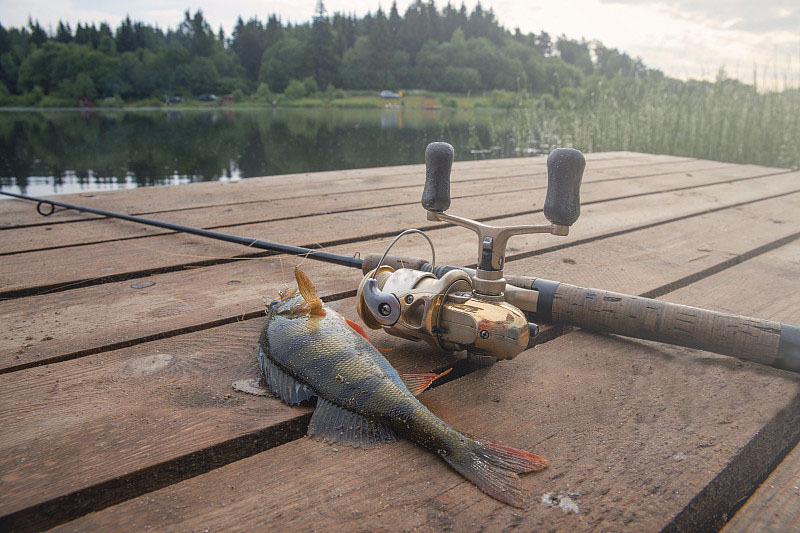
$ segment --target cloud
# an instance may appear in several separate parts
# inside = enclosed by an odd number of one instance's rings
[[[642,5],[658,6],[668,11],[677,18],[698,22],[724,29],[732,29],[755,33],[778,31],[792,31],[797,32],[800,27],[800,6],[796,0],[761,0],[757,2],[750,0],[673,0],[667,3],[651,0],[602,0],[605,4]]]

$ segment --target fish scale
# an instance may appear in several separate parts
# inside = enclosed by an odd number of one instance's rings
[[[267,323],[262,333],[257,354],[260,368],[270,389],[286,403],[297,404],[316,396],[317,404],[309,425],[308,436],[332,443],[369,448],[392,442],[400,435],[436,453],[456,470],[492,497],[511,505],[522,506],[524,502],[517,474],[543,469],[548,463],[539,456],[465,435],[438,418],[416,399],[410,389],[420,393],[437,375],[408,375],[408,386],[380,352],[333,310],[325,308],[307,277],[296,269],[299,293],[272,302],[269,307]]]

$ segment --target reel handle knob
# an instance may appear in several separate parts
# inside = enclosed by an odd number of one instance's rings
[[[421,201],[422,207],[428,211],[442,213],[450,207],[450,174],[454,156],[454,148],[446,142],[433,142],[428,145],[425,152],[426,168],[426,180]]]
[[[585,166],[585,158],[581,152],[572,148],[557,148],[547,157],[548,183],[546,198],[543,210],[546,218],[555,225],[570,226],[580,217],[580,187]]]

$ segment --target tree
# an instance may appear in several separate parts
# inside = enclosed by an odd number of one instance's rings
[[[257,81],[263,54],[267,47],[267,32],[261,23],[255,18],[248,20],[247,24],[244,24],[240,16],[233,32],[231,46],[244,70],[246,77],[253,82]]]
[[[126,17],[117,29],[116,32],[116,47],[119,52],[131,52],[137,49],[138,45],[134,28],[129,16]]]
[[[97,90],[94,82],[87,72],[80,72],[76,78],[73,87],[73,96],[80,98],[82,97],[90,99],[95,99],[97,96]]]
[[[362,35],[356,41],[353,47],[347,50],[342,60],[341,77],[342,84],[344,88],[372,88],[370,77],[369,63],[371,50],[368,37]]]
[[[33,22],[30,16],[28,20],[29,35],[28,39],[29,43],[34,45],[39,46],[43,45],[47,40],[47,35],[40,25],[38,21]]]
[[[276,93],[282,93],[288,85],[291,79],[302,79],[311,74],[310,57],[308,50],[308,44],[293,37],[284,37],[266,50],[263,55],[259,75],[259,81],[266,82],[269,86],[270,90]]]
[[[275,15],[271,15],[268,20],[265,30],[266,31],[265,42],[266,49],[270,47],[279,41],[283,36],[283,28],[281,23]]]
[[[563,34],[557,40],[556,47],[562,60],[569,64],[574,65],[583,71],[586,75],[591,74],[594,68],[588,44],[585,40],[580,42],[566,38]]]
[[[58,42],[64,43],[68,43],[72,41],[72,32],[69,23],[65,25],[63,22],[59,21],[55,39]]]
[[[335,44],[330,22],[327,16],[323,16],[326,12],[322,0],[319,0],[318,7],[318,15],[313,21],[311,33],[311,50],[313,51],[311,59],[311,65],[314,77],[320,86],[325,87],[329,84],[334,84],[338,83],[338,79],[339,61],[336,55]]]
[[[114,31],[107,25],[77,23],[74,34],[69,24],[61,22],[51,36],[31,18],[25,27],[7,29],[0,25],[0,81],[7,90],[0,90],[5,102],[35,102],[46,96],[71,98],[78,94],[132,98],[208,92],[251,92],[262,84],[261,94],[285,92],[291,80],[304,80],[307,93],[312,81],[320,87],[360,89],[417,88],[458,92],[500,89],[516,91],[526,89],[557,94],[563,89],[585,85],[584,75],[597,84],[602,76],[622,85],[632,78],[659,80],[665,77],[658,71],[647,69],[641,60],[596,42],[574,41],[563,35],[554,42],[547,33],[510,33],[498,24],[493,12],[478,2],[470,14],[462,2],[457,10],[450,0],[440,13],[434,0],[413,0],[402,17],[394,1],[387,16],[382,8],[361,18],[340,13],[329,16],[322,0],[316,0],[315,16],[311,22],[285,25],[273,14],[263,24],[255,16],[246,22],[239,18],[230,39],[213,31],[200,10],[185,13],[182,22],[173,30],[164,31],[126,17]]]
[[[534,45],[541,55],[548,57],[552,54],[552,50],[553,44],[551,38],[547,32],[542,31],[540,34],[535,37],[535,43]]]
[[[204,56],[211,56],[215,42],[215,36],[209,24],[205,21],[201,10],[197,10],[192,17],[188,9],[185,13],[185,19],[180,25],[177,32],[177,38],[193,55]]]

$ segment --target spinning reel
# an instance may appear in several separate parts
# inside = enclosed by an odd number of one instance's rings
[[[359,315],[369,328],[385,330],[392,335],[411,340],[424,340],[437,349],[448,351],[467,350],[468,358],[481,365],[489,365],[500,359],[511,359],[528,347],[530,338],[538,334],[538,325],[529,322],[524,311],[536,312],[540,290],[548,291],[552,287],[531,285],[526,278],[515,284],[508,284],[503,272],[507,240],[514,235],[538,233],[566,236],[580,213],[579,190],[585,166],[584,156],[576,149],[558,148],[547,159],[548,185],[543,214],[551,224],[507,226],[493,226],[444,212],[450,207],[450,173],[454,156],[453,146],[443,142],[428,144],[426,151],[426,180],[421,202],[427,213],[428,220],[446,222],[470,229],[478,235],[478,262],[475,270],[435,266],[435,254],[431,264],[412,259],[388,256],[389,250],[404,234],[421,231],[408,230],[399,235],[376,262],[377,253],[365,257],[363,269],[367,273],[359,286],[357,297]]]

